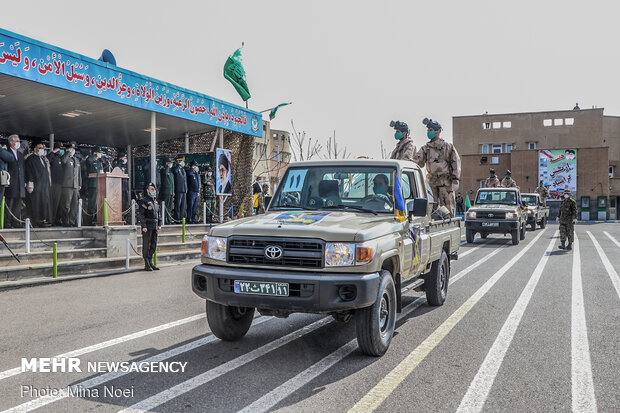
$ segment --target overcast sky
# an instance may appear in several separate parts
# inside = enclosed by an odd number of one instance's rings
[[[280,109],[271,128],[290,130],[292,119],[298,131],[305,130],[311,137],[324,140],[335,131],[340,145],[346,145],[354,155],[380,156],[380,140],[391,150],[395,143],[389,120],[407,121],[418,147],[426,141],[426,132],[420,120],[427,116],[439,121],[444,128],[443,137],[451,141],[452,116],[497,113],[571,109],[577,101],[583,108],[604,107],[607,115],[620,115],[619,5],[617,1],[387,1],[290,1],[217,1],[25,1],[3,2],[1,27],[97,59],[105,47],[114,53],[118,66],[240,105],[242,101],[222,74],[224,60],[244,41],[243,58],[251,93],[250,108],[258,111],[292,100],[293,105]]]

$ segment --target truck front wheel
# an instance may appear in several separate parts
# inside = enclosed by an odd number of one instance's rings
[[[396,315],[396,289],[391,275],[387,270],[382,270],[380,274],[380,283],[377,298],[375,302],[372,306],[356,310],[355,316],[356,322],[356,330],[358,345],[364,354],[372,356],[382,356],[387,350],[391,342],[395,327]]]
[[[526,225],[527,224],[523,223],[520,230],[519,234],[520,240],[525,240],[526,234]]]
[[[512,243],[514,245],[518,245],[520,240],[519,241],[520,231],[519,229],[515,229],[511,231]]]
[[[439,260],[435,261],[432,265],[430,273],[425,276],[425,286],[427,302],[432,306],[442,306],[446,299],[449,279],[450,267],[450,262],[445,250],[443,250]]]
[[[536,231],[536,221],[534,220],[530,225],[532,231]]]
[[[475,233],[476,232],[470,229],[466,229],[466,239],[467,243],[473,243],[474,241]]]
[[[544,218],[540,221],[539,225],[541,229],[544,229],[546,226],[547,221],[547,217],[542,217]]]
[[[226,341],[236,341],[243,337],[249,329],[252,323],[255,310],[254,308],[230,306],[223,305],[206,300],[206,313],[209,326],[214,335],[220,339]]]

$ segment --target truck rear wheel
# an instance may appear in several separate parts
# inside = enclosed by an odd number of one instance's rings
[[[511,231],[512,243],[514,245],[518,245],[519,243],[519,234],[520,230],[519,229],[515,229]]]
[[[445,301],[447,294],[450,271],[450,261],[444,249],[439,259],[432,264],[430,273],[425,276],[425,286],[427,302],[432,306],[441,306]]]
[[[536,221],[534,221],[530,224],[531,226],[531,230],[534,231],[536,230]]]
[[[209,326],[214,335],[220,339],[226,341],[236,341],[243,337],[249,329],[252,323],[255,309],[251,307],[240,307],[223,305],[207,300],[206,303],[206,313]]]
[[[473,243],[474,241],[475,233],[476,232],[470,229],[466,229],[466,239],[467,243]]]
[[[396,317],[396,289],[391,275],[387,270],[382,270],[377,299],[372,306],[356,310],[355,317],[358,346],[364,354],[372,356],[381,356],[387,351],[394,333]]]
[[[519,232],[519,233],[520,240],[525,240],[526,234],[526,225],[527,224],[523,223]]]
[[[539,225],[541,229],[544,229],[546,226],[547,221],[547,217],[542,217],[544,218],[540,221]]]

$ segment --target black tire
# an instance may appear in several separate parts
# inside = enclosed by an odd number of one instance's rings
[[[525,240],[526,234],[526,227],[525,222],[521,227],[519,234],[520,240]]]
[[[466,239],[467,243],[473,243],[474,241],[475,233],[476,232],[470,229],[466,229]]]
[[[536,231],[536,221],[533,221],[530,225],[531,231]]]
[[[515,229],[511,231],[512,243],[514,245],[518,245],[519,243],[519,229]]]
[[[543,217],[543,218],[539,224],[540,228],[543,229],[546,227],[547,219],[547,217]]]
[[[360,349],[364,354],[371,356],[382,356],[388,349],[394,333],[396,318],[396,290],[391,274],[385,270],[381,271],[380,281],[377,298],[375,302],[372,306],[358,309],[355,314],[357,341]]]
[[[488,235],[487,233],[482,233],[481,231],[480,235],[482,239],[487,239]]]
[[[425,276],[426,298],[430,306],[440,306],[444,304],[447,295],[450,272],[450,262],[445,250],[443,250],[439,260],[435,261],[432,265],[430,273]]]
[[[248,331],[252,323],[255,309],[251,307],[239,307],[222,305],[207,300],[206,305],[206,313],[209,326],[214,335],[220,339],[226,341],[235,341],[241,339]]]

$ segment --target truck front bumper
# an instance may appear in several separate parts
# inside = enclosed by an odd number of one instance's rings
[[[305,272],[278,270],[263,270],[255,268],[237,268],[199,264],[192,269],[192,289],[197,295],[210,301],[225,305],[297,312],[323,313],[361,308],[372,305],[377,299],[380,277],[379,273],[339,273]],[[234,293],[234,280],[289,283],[289,296],[274,296]]]
[[[477,232],[494,233],[501,233],[503,234],[508,233],[516,229],[519,229],[520,225],[520,221],[501,221],[466,221],[465,225],[466,229],[472,230]],[[490,226],[487,224],[498,224],[495,226]]]

